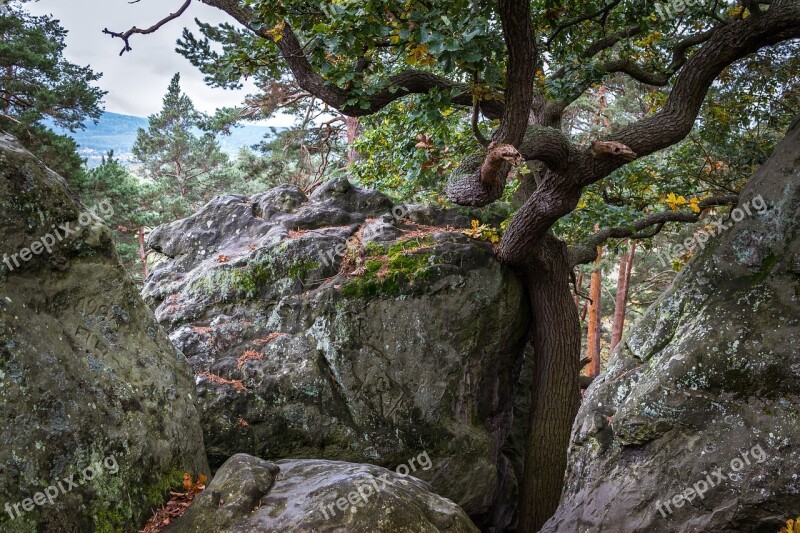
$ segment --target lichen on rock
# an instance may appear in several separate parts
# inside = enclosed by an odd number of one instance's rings
[[[86,209],[72,199],[64,181],[7,136],[0,136],[0,204],[4,213],[0,232],[0,256],[9,257],[67,223],[76,231],[63,234],[51,251],[44,251],[17,265],[0,264],[0,417],[6,430],[0,433],[0,502],[24,511],[20,503],[51,486],[59,489],[57,497],[17,516],[4,510],[0,516],[0,530],[12,532],[53,531],[137,531],[153,508],[162,504],[170,489],[180,488],[180,472],[209,473],[195,402],[197,398],[190,368],[184,356],[175,349],[138,294],[117,259],[108,228],[96,217],[82,218]],[[84,468],[106,462],[110,466],[96,469],[84,474]],[[74,475],[79,486],[71,488],[64,480]]]
[[[430,481],[434,491],[458,503],[479,523],[509,522],[515,487],[514,476],[500,450],[510,428],[516,361],[521,355],[529,313],[523,288],[513,274],[495,260],[492,246],[461,234],[468,219],[431,208],[396,206],[386,197],[337,179],[308,196],[288,185],[253,197],[217,197],[191,217],[155,229],[148,244],[166,256],[146,281],[144,296],[196,371],[206,443],[212,465],[218,465],[237,452],[273,459],[304,458],[331,459],[392,467],[425,450],[435,465],[421,476]],[[442,227],[421,223],[443,221]]]
[[[800,402],[795,392],[800,384],[800,281],[800,125],[796,122],[768,161],[750,180],[740,196],[740,207],[763,204],[718,236],[688,265],[612,354],[606,370],[588,389],[573,429],[567,482],[559,508],[542,531],[574,531],[575,524],[581,524],[581,531],[778,531],[787,516],[800,515],[800,487],[797,482],[797,465],[800,461]],[[699,496],[686,491],[718,469],[726,477]],[[692,497],[685,501],[673,499],[682,493]]]

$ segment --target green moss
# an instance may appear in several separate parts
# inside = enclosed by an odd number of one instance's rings
[[[310,273],[321,266],[318,263],[313,261],[306,261],[304,262],[296,262],[291,264],[288,269],[288,273],[290,278],[297,279],[303,279]]]
[[[365,263],[365,267],[368,272],[375,272],[379,271],[382,267],[383,265],[382,261],[378,260],[367,260]]]
[[[398,253],[389,256],[387,270],[383,272],[383,262],[376,260],[368,260],[365,264],[366,272],[363,276],[352,279],[342,287],[342,294],[347,297],[368,298],[383,296],[396,296],[402,293],[405,287],[417,280],[426,279],[433,254],[422,252],[407,254]]]
[[[365,247],[365,251],[366,255],[371,256],[376,256],[383,255],[386,250],[384,246],[380,244],[373,241],[368,243]]]
[[[362,298],[369,298],[381,296],[397,296],[408,281],[402,274],[390,274],[381,280],[375,276],[367,276],[353,279],[342,287],[342,295],[347,297]]]
[[[242,298],[251,299],[257,296],[262,289],[282,279],[302,279],[320,266],[317,262],[300,260],[292,261],[287,264],[281,264],[281,260],[274,258],[269,255],[265,255],[251,261],[244,267],[240,268],[225,266],[216,268],[210,271],[201,279],[194,283],[189,290],[195,294],[203,294],[209,296],[216,294],[224,301],[230,298]]]
[[[390,272],[401,272],[408,273],[411,277],[415,277],[422,270],[429,266],[432,255],[428,253],[423,253],[401,254],[399,253],[394,255],[390,255],[388,264]]]
[[[130,479],[130,473],[121,471],[116,474],[103,477],[100,482],[94,481],[96,495],[92,503],[91,514],[93,518],[96,532],[101,533],[113,533],[132,530],[132,524],[144,514],[148,517],[151,510],[163,505],[168,498],[170,490],[181,490],[183,471],[178,469],[174,468],[147,485],[130,490],[129,486],[124,483],[124,479]]]
[[[404,252],[414,250],[423,246],[430,246],[434,244],[433,239],[429,236],[426,237],[402,240],[388,247],[387,254],[391,257]]]
[[[96,533],[114,533],[132,530],[132,522],[136,521],[135,518],[145,512],[149,516],[150,510],[159,507],[165,503],[171,490],[181,490],[183,472],[176,468],[158,477],[156,481],[145,487],[133,490],[131,494],[126,494],[123,486],[121,491],[115,491],[102,495],[98,494],[92,509]],[[135,509],[130,506],[135,505]]]
[[[95,533],[115,533],[127,530],[123,527],[130,522],[130,517],[123,516],[119,509],[101,509],[95,512]]]
[[[154,483],[149,486],[145,491],[145,499],[148,505],[155,507],[162,505],[169,494],[170,490],[178,490],[182,487],[183,473],[180,469],[175,468],[163,475]]]

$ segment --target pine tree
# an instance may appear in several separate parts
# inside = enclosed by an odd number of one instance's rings
[[[221,168],[228,159],[217,142],[212,121],[207,115],[197,111],[191,99],[180,90],[180,74],[174,74],[163,102],[163,107],[160,113],[150,116],[147,130],[140,128],[132,150],[134,155],[141,164],[148,178],[152,179],[156,186],[156,200],[162,204],[165,210],[177,217],[186,215],[206,198],[203,194],[213,188],[209,183],[206,187],[202,182],[213,178],[213,172]]]
[[[32,16],[21,7],[22,2],[3,3],[0,13],[0,129],[16,136],[21,143],[55,171],[69,179],[82,171],[83,161],[77,154],[77,146],[71,138],[58,135],[48,128],[48,122],[72,131],[83,128],[84,120],[99,118],[102,112],[100,105],[104,92],[91,84],[102,76],[92,71],[90,67],[81,67],[65,60],[63,56],[66,32],[57,21],[48,16]]]

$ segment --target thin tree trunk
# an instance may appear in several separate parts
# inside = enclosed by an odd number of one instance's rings
[[[146,279],[148,275],[147,254],[145,250],[145,244],[144,227],[140,225],[138,233],[138,253],[139,257],[143,264],[143,270],[144,278]]]
[[[353,142],[359,137],[361,131],[360,120],[356,117],[345,117],[346,132],[347,138],[347,157],[349,165],[361,160],[361,155],[357,150],[352,147]]]
[[[635,255],[636,241],[630,241],[630,249],[624,253],[620,259],[619,270],[614,316],[610,349],[613,351],[622,338],[626,313],[628,295],[631,272]]]
[[[576,307],[580,312],[582,301],[581,303],[580,292],[582,288],[584,275],[581,270],[576,277],[574,299]]]
[[[566,254],[566,245],[549,234],[541,243],[539,254],[543,266],[526,270],[525,277],[533,311],[532,338],[534,350],[534,378],[531,385],[531,403],[529,415],[529,444],[526,449],[524,471],[520,495],[520,505],[517,532],[537,532],[557,508],[563,484],[571,428],[580,404],[579,362],[580,352],[580,331],[577,308],[570,292],[569,281],[570,270]]]
[[[595,263],[597,268],[592,271],[590,286],[590,301],[588,315],[587,346],[587,356],[591,361],[589,368],[589,375],[592,377],[599,375],[601,367],[600,354],[601,342],[601,300],[602,278],[602,270],[599,266],[602,254],[602,248],[598,248],[598,255]]]

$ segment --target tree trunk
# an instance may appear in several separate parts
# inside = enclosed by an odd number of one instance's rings
[[[575,287],[574,299],[576,307],[580,312],[582,304],[580,293],[583,283],[583,279],[584,275],[582,271],[578,273],[576,278]]]
[[[534,351],[534,378],[531,385],[531,403],[529,415],[529,436],[520,495],[520,505],[517,532],[537,532],[557,508],[563,484],[571,427],[580,405],[580,386],[579,382],[580,332],[577,308],[570,292],[569,279],[571,271],[567,258],[565,244],[549,234],[541,242],[537,254],[536,266],[526,269],[523,274],[529,293],[534,318],[531,332]]]
[[[598,248],[598,255],[596,261],[597,268],[592,271],[590,286],[590,298],[587,337],[587,356],[591,361],[589,368],[589,375],[592,377],[599,375],[601,367],[600,354],[601,342],[601,303],[602,281],[602,270],[599,266],[602,254],[602,248]]]
[[[144,279],[146,279],[148,275],[147,254],[145,250],[145,244],[144,227],[140,225],[138,233],[138,253],[139,257],[143,264],[143,269]]]
[[[353,164],[361,159],[361,155],[357,150],[352,147],[353,142],[359,137],[361,131],[360,120],[355,117],[347,117],[346,115],[345,119],[347,142],[347,159],[349,164]]]
[[[630,249],[624,253],[620,259],[618,280],[612,333],[610,348],[613,351],[616,346],[620,341],[622,337],[626,313],[627,301],[629,289],[630,278],[634,260],[636,243],[635,241],[630,241]]]

